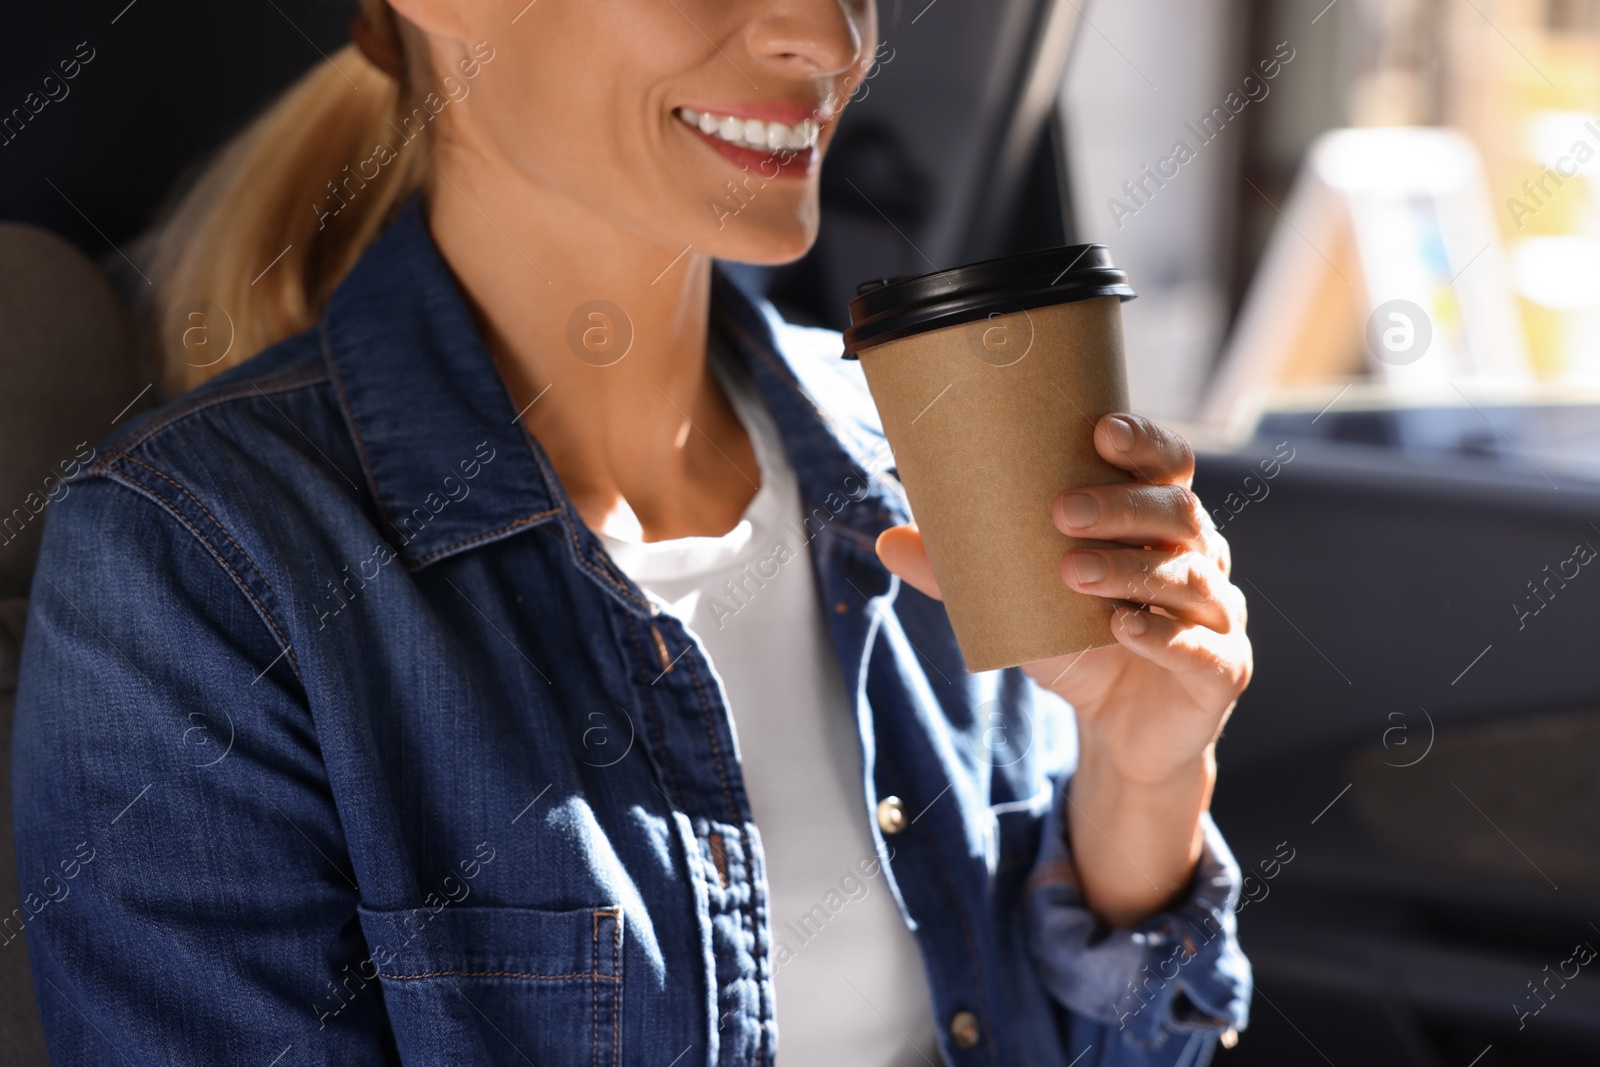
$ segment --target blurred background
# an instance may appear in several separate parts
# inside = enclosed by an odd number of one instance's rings
[[[1259,675],[1226,729],[1214,811],[1248,877],[1239,923],[1259,981],[1250,1027],[1220,1063],[1490,1066],[1600,1064],[1600,654],[1600,301],[1600,0],[879,0],[884,49],[842,122],[824,174],[823,236],[805,260],[777,270],[737,270],[795,320],[842,328],[856,283],[1061,243],[1106,242],[1140,296],[1123,307],[1134,408],[1182,427],[1201,450],[1196,486],[1234,549],[1238,582],[1250,597]],[[181,178],[278,90],[344,41],[351,8],[334,0],[268,0],[232,5],[88,0],[10,10],[0,49],[0,217],[61,234],[125,287],[140,284],[121,255]],[[107,370],[95,413],[84,392],[12,394],[11,404],[60,409],[60,455],[147,383],[129,366]],[[37,484],[50,465],[0,416],[6,505]],[[67,327],[23,350],[5,322],[0,308],[0,374],[84,342]],[[11,260],[6,284],[45,284]]]

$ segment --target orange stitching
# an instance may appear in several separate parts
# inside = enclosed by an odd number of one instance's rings
[[[646,610],[650,607],[649,601],[636,595],[604,570],[595,566],[585,555],[574,526],[569,515],[563,513],[562,517],[575,558],[581,568],[598,576],[623,595],[626,600]],[[559,479],[545,462],[540,448],[530,446],[529,451],[544,476],[547,490],[553,481],[559,485]],[[537,440],[523,426],[523,436],[537,446]]]
[[[687,662],[701,705],[714,760],[718,771],[719,779],[726,803],[730,822],[737,817],[737,807],[733,801],[710,713],[710,707],[692,657],[688,657]]]
[[[593,959],[592,967],[596,978],[607,977],[598,974],[599,935],[598,928],[601,917],[609,917],[616,923],[620,907],[614,906],[609,908],[595,909],[592,913],[592,937]],[[599,985],[592,986],[593,992],[591,1058],[593,1067],[599,1067],[598,1051],[599,1011]],[[613,981],[620,982],[616,960],[616,945],[619,935],[619,926],[613,926],[613,972],[611,976]],[[610,1005],[613,1017],[613,1047],[616,1048],[617,993],[613,993]]]
[[[737,817],[737,808],[732,798],[721,754],[710,713],[710,707],[693,658],[688,659],[690,672],[702,710],[714,759],[727,806],[730,820]],[[751,876],[751,845],[748,835],[741,825],[739,829],[740,839],[745,855],[745,872],[751,888],[742,908],[752,937],[756,936],[756,923],[753,910],[754,884]],[[763,1017],[757,1055],[759,1059],[763,1058],[766,1050],[767,1028],[764,1021],[767,1011],[767,994],[757,974],[758,1000]]]
[[[629,601],[648,610],[649,602],[636,596],[623,584],[619,582],[607,571],[597,566],[584,555],[581,544],[577,536],[575,527],[571,527],[569,522],[569,537],[580,566],[601,578],[619,592]]]
[[[468,547],[509,532],[522,526],[529,525],[560,513],[560,509],[550,509],[514,521],[506,526],[440,548],[424,556],[417,558],[416,565],[421,566],[442,555]]]
[[[267,375],[235,384],[227,388],[196,396],[192,394],[173,403],[173,408],[160,418],[134,432],[119,444],[120,449],[131,452],[167,429],[186,419],[224,403],[252,396],[258,391],[275,395],[321,384],[327,380],[326,370],[313,361],[307,361]]]
[[[649,628],[654,639],[658,654],[663,667],[663,674],[670,673],[674,663],[668,658],[668,650],[658,628],[652,623]]]
[[[152,487],[139,482],[124,472],[119,473],[129,483],[155,496],[167,512],[175,518],[205,546],[214,559],[233,579],[244,594],[257,608],[263,619],[289,653],[289,658],[297,679],[301,677],[298,667],[298,660],[267,609],[254,594],[244,579],[197,526],[156,492]]]
[[[598,1054],[598,1015],[599,987],[598,982],[591,982],[592,1008],[591,1039],[591,1067],[599,1067]],[[598,976],[598,927],[601,912],[597,909],[592,914],[592,972]]]
[[[326,317],[318,331],[323,356],[330,380],[338,394],[341,406],[348,417],[347,428],[361,458],[364,474],[377,509],[387,527],[395,529],[379,491],[374,469],[362,438],[355,426],[355,414],[350,404],[349,397],[337,368],[331,348]]]
[[[276,601],[279,597],[270,582],[250,555],[244,550],[215,516],[188,488],[160,470],[129,454],[115,449],[107,454],[116,456],[138,465],[170,483],[191,499],[212,522],[234,548],[252,567]],[[244,590],[261,611],[296,665],[296,672],[298,676],[297,656],[292,652],[292,648],[270,613],[251,592],[245,584]]]
[[[515,521],[499,529],[443,547],[416,559],[415,566],[420,567],[440,556],[509,532],[523,525],[528,525],[558,513],[560,509],[551,509]],[[363,440],[351,422],[348,428],[360,455],[370,494],[386,526],[393,531],[399,529],[391,520],[377,482],[376,475]],[[327,363],[329,379],[338,392],[344,409],[351,412],[348,395],[334,362],[325,322],[320,332],[324,357]]]
[[[208,508],[185,486],[157,468],[130,454],[119,450],[113,450],[107,454],[120,457],[145,468],[173,485],[191,499],[195,504],[217,527],[228,541],[255,569],[265,583],[267,579],[255,563]]]
[[[627,635],[630,642],[633,646],[638,660],[641,661],[645,658],[644,651],[640,645],[638,636],[634,628],[631,625],[627,630]],[[642,675],[634,679],[637,685]],[[638,665],[642,666],[642,662]]]
[[[613,974],[620,981],[621,977],[620,946],[622,929],[621,910],[619,906],[613,909]],[[613,1024],[613,1065],[619,1063],[620,1047],[620,1021],[621,997],[620,988],[613,995],[611,1009]]]
[[[553,975],[515,972],[466,972],[448,970],[416,974],[398,975],[383,973],[379,977],[392,980],[412,980],[439,977],[498,977],[553,980],[588,979],[601,980],[618,980],[611,976],[589,973],[574,973]]]
[[[647,698],[642,710],[651,725],[651,729],[656,739],[655,751],[663,751],[664,739],[661,732],[659,715],[655,710],[653,701]],[[666,759],[662,757],[661,762],[665,776],[665,783],[674,795],[681,795],[672,764]],[[633,645],[637,659],[641,664],[646,655],[640,644],[636,628],[630,625],[626,630],[629,641]],[[681,810],[681,804],[663,792],[664,797],[675,810]]]
[[[710,849],[713,863],[718,873],[721,885],[725,890],[730,886],[723,838],[720,833],[709,833],[707,839]]]

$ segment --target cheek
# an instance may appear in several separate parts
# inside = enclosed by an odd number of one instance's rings
[[[627,212],[629,204],[647,195],[652,185],[652,146],[659,146],[660,132],[650,128],[649,89],[639,74],[622,74],[607,64],[595,63],[593,47],[548,47],[559,40],[554,36],[535,47],[503,48],[493,64],[486,68],[463,108],[473,109],[481,134],[492,141],[491,152],[503,156],[516,171],[553,190],[609,212]]]
[[[497,149],[519,169],[529,173],[571,174],[585,167],[596,169],[603,164],[616,137],[612,124],[602,118],[597,93],[578,91],[580,70],[573,69],[559,56],[537,48],[529,56],[503,54],[504,68],[485,72],[495,77],[494,83],[477,87],[483,102],[477,113],[485,119]]]
[[[486,147],[536,184],[578,202],[593,212],[678,249],[686,244],[719,257],[754,263],[783,263],[802,256],[815,239],[818,225],[817,177],[768,179],[756,172],[749,178],[698,141],[668,110],[678,100],[662,86],[707,83],[690,55],[677,56],[658,49],[645,61],[596,64],[592,46],[559,47],[571,26],[559,34],[527,35],[501,48],[475,81],[468,99],[449,106],[471,116],[462,134],[491,143]],[[673,66],[683,62],[691,73]]]
[[[578,195],[615,197],[624,183],[645,184],[649,145],[660,142],[657,111],[661,85],[686,67],[703,40],[671,4],[611,3],[531,4],[509,34],[497,31],[498,56],[478,81],[494,81],[491,120],[497,148],[520,169]]]

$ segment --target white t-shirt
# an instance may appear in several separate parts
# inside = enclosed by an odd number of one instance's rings
[[[625,507],[600,537],[620,569],[699,637],[724,688],[734,721],[744,779],[765,852],[769,884],[780,1067],[907,1067],[939,1062],[928,990],[917,947],[883,878],[867,818],[856,720],[829,637],[804,532],[798,487],[775,424],[746,372],[713,347],[711,365],[751,439],[761,473],[759,489],[735,529],[720,537],[690,537],[642,544],[637,521]]]

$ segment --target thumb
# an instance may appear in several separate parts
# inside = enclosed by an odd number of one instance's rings
[[[943,599],[921,536],[915,525],[892,526],[879,535],[876,544],[878,556],[886,568],[923,594],[935,599]]]

